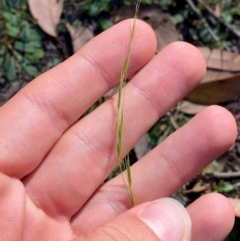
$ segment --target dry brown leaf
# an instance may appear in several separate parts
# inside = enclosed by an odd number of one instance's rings
[[[208,82],[204,81],[188,94],[185,98],[185,99],[195,103],[204,104],[202,105],[218,104],[222,103],[236,100],[240,95],[240,73],[236,73],[238,74],[229,74],[230,78],[223,79],[217,80],[219,79],[212,80]],[[220,72],[218,75],[221,76]]]
[[[209,174],[223,172],[226,165],[228,161],[230,153],[229,152],[228,150],[227,152],[226,152],[219,157],[215,161],[211,163],[207,166],[204,168],[202,173],[205,174]]]
[[[205,77],[199,86],[198,86],[186,96],[186,100],[188,100],[196,103],[208,105],[213,104],[218,104],[230,101],[236,100],[240,95],[240,54],[224,51],[218,50],[220,49],[211,50],[208,48],[201,48],[197,48],[202,52],[207,64],[207,72]]]
[[[227,51],[223,51],[219,49],[214,49],[212,50],[206,47],[198,47],[198,48],[203,55],[206,61],[207,65],[208,68],[213,69],[232,72],[236,72],[240,71],[240,54],[236,53],[229,52]]]
[[[68,30],[72,40],[72,42],[74,53],[76,52],[84,46],[88,41],[94,37],[94,35],[92,31],[90,29],[83,26],[75,27],[67,23],[66,26]]]
[[[197,104],[187,101],[182,101],[178,104],[177,109],[183,113],[191,115],[195,115],[196,114],[202,110],[207,107],[207,105],[203,105]]]
[[[238,73],[229,72],[225,71],[221,71],[217,70],[207,69],[206,75],[205,76],[201,83],[205,83],[217,81],[229,79],[239,74],[240,74],[240,72]]]
[[[178,40],[178,33],[173,22],[172,21],[170,15],[167,13],[163,13],[159,5],[157,4],[154,4],[150,5],[141,5],[143,6],[139,14],[138,18],[146,22],[154,29],[157,39],[158,46],[157,47],[157,51],[159,51],[163,48],[168,44],[170,43]],[[132,18],[132,16],[134,16],[135,11],[135,7],[134,5],[126,9],[124,9],[115,17],[115,22],[118,22],[128,18]]]
[[[227,199],[231,202],[231,203],[233,207],[234,211],[236,217],[240,218],[240,199],[230,198]]]
[[[32,15],[37,21],[39,26],[48,34],[54,37],[56,37],[57,36],[56,27],[60,20],[61,15],[63,10],[64,0],[28,0],[29,7]]]
[[[192,191],[196,193],[205,191],[209,186],[209,184],[204,183],[201,181],[200,181],[196,183],[192,189]]]
[[[201,180],[197,182],[192,189],[186,190],[181,191],[185,194],[194,193],[204,192],[209,186],[209,184],[203,183]]]

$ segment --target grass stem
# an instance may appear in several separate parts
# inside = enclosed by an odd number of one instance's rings
[[[126,58],[125,59],[121,69],[121,74],[119,86],[119,91],[117,105],[117,150],[118,160],[119,166],[123,180],[125,186],[130,200],[132,205],[135,206],[135,199],[134,194],[132,188],[132,178],[130,166],[130,159],[128,154],[123,160],[121,159],[123,142],[122,137],[124,121],[123,101],[124,97],[123,88],[126,83],[127,79],[127,74],[129,66],[130,56],[132,47],[134,40],[136,28],[136,22],[139,10],[140,4],[140,0],[136,1],[136,8],[135,12],[133,25],[131,33],[130,41]]]

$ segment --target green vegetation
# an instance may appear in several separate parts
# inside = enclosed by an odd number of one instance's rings
[[[18,1],[21,3],[16,4],[17,1],[3,1],[0,4],[0,29],[1,33],[0,44],[0,65],[3,66],[0,73],[0,77],[5,77],[8,81],[12,82],[16,80],[17,74],[17,69],[24,71],[27,74],[32,77],[38,76],[39,71],[35,65],[41,59],[44,57],[44,53],[42,45],[42,40],[45,34],[34,23],[34,21],[30,15],[27,10],[27,5],[26,1]]]

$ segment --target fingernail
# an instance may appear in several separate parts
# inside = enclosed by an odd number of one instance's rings
[[[161,241],[189,241],[191,234],[191,221],[189,215],[184,207],[177,201],[173,199],[169,198],[163,198],[151,203],[142,209],[137,212],[137,216],[152,230]]]

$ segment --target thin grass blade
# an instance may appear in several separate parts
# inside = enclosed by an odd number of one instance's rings
[[[121,70],[121,75],[119,85],[119,91],[117,105],[117,121],[116,125],[117,131],[117,150],[119,166],[120,170],[122,174],[123,181],[130,200],[133,206],[135,206],[135,199],[134,194],[132,188],[132,178],[130,164],[130,160],[129,155],[121,161],[122,149],[123,144],[122,143],[123,141],[122,136],[124,123],[123,112],[123,88],[126,83],[127,74],[129,66],[131,50],[133,45],[136,28],[136,22],[139,10],[141,0],[138,0],[136,4],[136,8],[135,12],[133,25],[130,40],[128,51]]]

